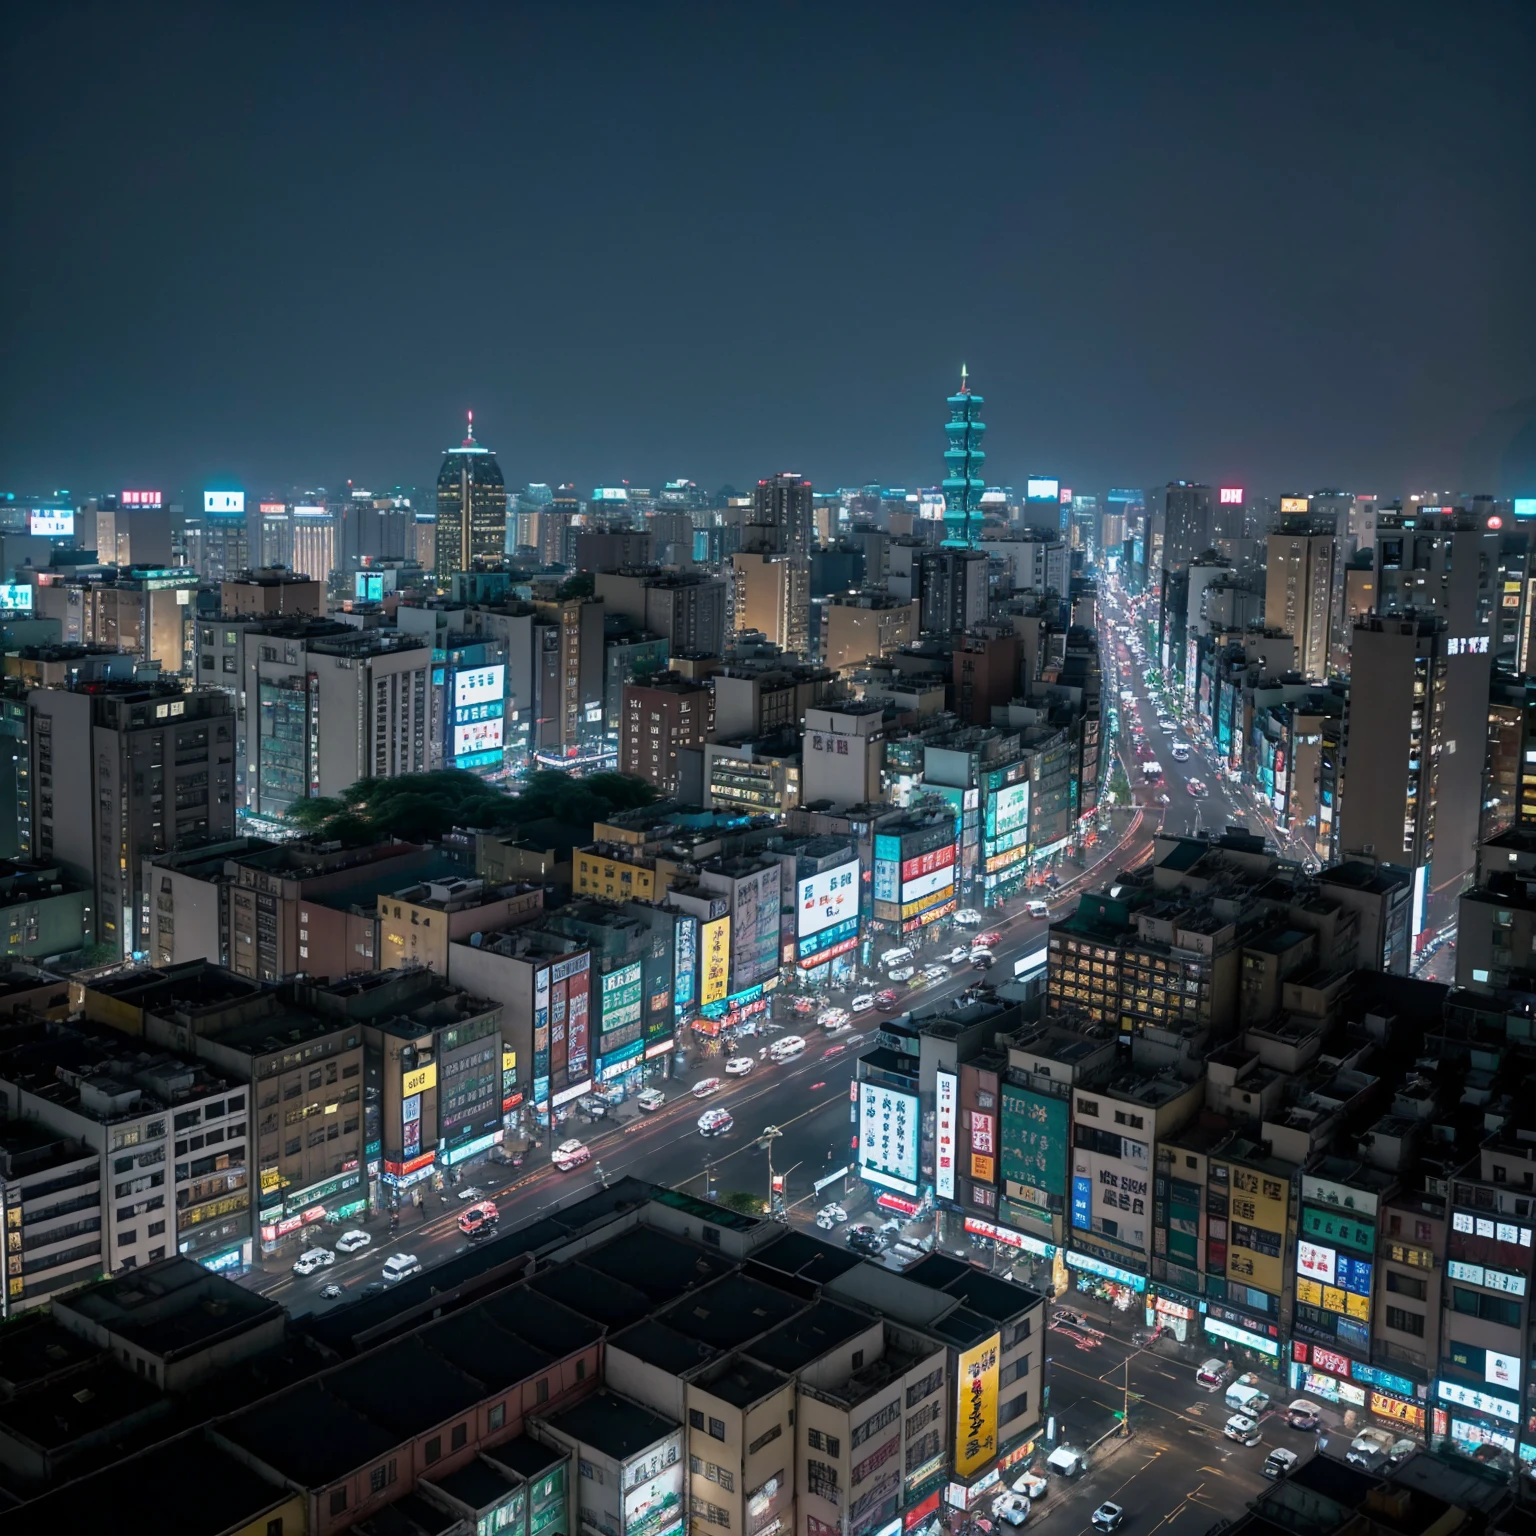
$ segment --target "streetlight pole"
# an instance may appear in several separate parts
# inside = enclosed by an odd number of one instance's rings
[[[767,1153],[768,1169],[768,1202],[767,1206],[769,1217],[774,1214],[773,1141],[783,1134],[779,1127],[770,1124],[763,1129],[762,1138]]]

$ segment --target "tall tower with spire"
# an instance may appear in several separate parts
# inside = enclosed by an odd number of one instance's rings
[[[984,398],[970,390],[967,368],[963,364],[959,392],[949,398],[950,419],[946,425],[948,444],[945,452],[946,476],[943,482],[945,501],[946,546],[971,547],[978,539],[982,522],[981,500],[985,485],[982,471],[985,455],[980,445],[986,429],[979,416]]]
[[[436,483],[437,519],[435,534],[435,572],[439,583],[447,583],[455,572],[471,569],[477,561],[500,560],[505,550],[507,503],[503,477],[494,453],[478,444],[473,435],[473,411],[469,413],[466,437],[458,448],[447,451]]]

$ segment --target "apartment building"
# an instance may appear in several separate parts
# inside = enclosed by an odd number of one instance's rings
[[[8,1117],[0,1122],[0,1201],[4,1205],[7,1240],[7,1282],[0,1304],[0,1316],[8,1319],[52,1303],[59,1295],[94,1278],[102,1270],[103,1217],[102,1160],[99,1148],[55,1131],[36,1120]]]
[[[643,778],[668,796],[678,793],[683,773],[681,753],[705,747],[715,729],[715,695],[710,685],[672,673],[623,684],[618,722],[619,772]]]
[[[543,910],[544,887],[530,884],[491,886],[479,878],[459,876],[408,886],[378,898],[378,953],[380,969],[420,966],[447,977],[451,943],[482,931],[496,931],[538,919]]]

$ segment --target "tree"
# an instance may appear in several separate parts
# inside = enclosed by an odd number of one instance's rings
[[[728,1191],[718,1197],[717,1203],[733,1210],[750,1215],[766,1215],[767,1205],[765,1198],[746,1191]]]
[[[585,573],[576,573],[567,578],[557,590],[557,599],[562,600],[593,597],[596,584],[592,575]]]

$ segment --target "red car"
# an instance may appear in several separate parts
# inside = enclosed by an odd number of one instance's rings
[[[900,1005],[898,995],[894,990],[886,989],[879,992],[876,996],[875,1007],[878,1012],[892,1012]]]
[[[979,935],[974,938],[971,945],[972,949],[983,948],[990,949],[1001,942],[1001,934],[996,932]]]

